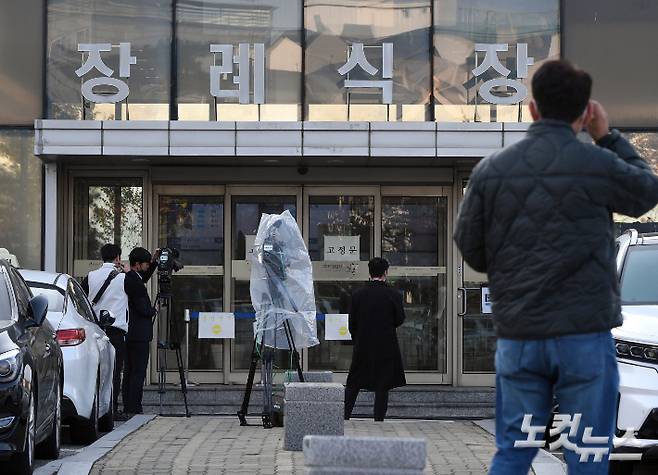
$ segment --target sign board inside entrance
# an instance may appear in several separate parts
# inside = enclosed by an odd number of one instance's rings
[[[492,303],[490,293],[490,287],[481,287],[481,313],[486,314],[492,314]]]
[[[350,262],[359,261],[360,257],[360,236],[330,236],[324,235],[324,261],[345,261]]]
[[[233,313],[211,312],[199,312],[198,335],[198,339],[231,339],[235,338],[235,321]]]
[[[325,314],[325,340],[329,341],[336,340],[346,340],[348,341],[352,339],[349,331],[348,320],[349,314]]]

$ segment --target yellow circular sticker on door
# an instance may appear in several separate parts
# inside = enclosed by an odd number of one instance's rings
[[[212,333],[215,335],[220,335],[222,332],[222,328],[220,324],[216,324],[212,326]]]
[[[345,326],[341,326],[339,329],[339,335],[342,336],[346,336],[348,332],[348,328]]]

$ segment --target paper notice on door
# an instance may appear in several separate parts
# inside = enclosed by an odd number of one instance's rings
[[[256,235],[245,235],[245,260],[249,262],[251,261],[252,256],[254,252],[255,242]]]
[[[348,314],[325,314],[325,340],[329,341],[340,340],[346,340],[348,341],[352,339],[348,326]]]
[[[351,262],[360,260],[360,236],[330,236],[324,235],[324,261],[346,261]]]
[[[198,339],[231,339],[235,338],[235,321],[233,313],[211,312],[199,312],[198,333]]]
[[[492,304],[489,287],[481,287],[481,313],[486,314],[492,314]]]

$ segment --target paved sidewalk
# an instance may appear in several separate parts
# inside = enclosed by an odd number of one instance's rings
[[[126,438],[108,454],[94,465],[91,474],[214,474],[218,473],[264,475],[269,474],[304,475],[304,460],[302,452],[288,452],[283,450],[283,428],[265,430],[258,426],[240,427],[237,417],[221,417],[197,416],[188,419],[158,417]],[[439,421],[393,420],[382,423],[359,419],[346,422],[346,435],[363,435],[421,437],[427,438],[428,452],[427,474],[485,474],[494,451],[494,440],[490,434],[470,421]],[[257,422],[258,418],[251,418],[251,422]]]

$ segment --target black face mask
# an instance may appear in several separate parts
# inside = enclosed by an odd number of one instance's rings
[[[146,277],[147,273],[147,271],[137,271],[137,272],[143,280]]]

